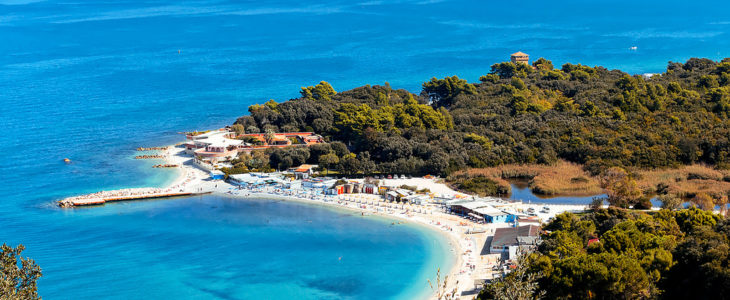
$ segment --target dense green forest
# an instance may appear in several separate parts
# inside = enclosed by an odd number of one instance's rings
[[[246,132],[315,131],[331,143],[304,148],[273,149],[240,157],[235,163],[238,170],[284,168],[304,162],[318,163],[323,167],[345,173],[369,174],[377,173],[449,175],[466,169],[518,164],[556,164],[562,160],[579,164],[594,178],[577,177],[570,179],[597,180],[608,192],[609,202],[614,206],[628,207],[649,199],[639,190],[634,173],[623,170],[674,168],[700,163],[724,171],[730,167],[730,57],[718,62],[706,59],[693,58],[684,63],[669,62],[666,72],[652,76],[632,75],[617,70],[573,64],[555,68],[550,61],[542,58],[531,64],[497,63],[475,84],[454,76],[425,82],[419,95],[388,85],[365,86],[338,93],[326,82],[301,89],[301,97],[280,103],[272,101],[249,107],[250,115],[239,118],[234,125]],[[611,208],[580,215],[562,214],[546,225],[542,243],[536,253],[526,256],[518,269],[503,280],[489,286],[479,298],[490,299],[497,295],[540,295],[554,299],[726,298],[730,291],[730,221],[712,213],[695,208],[647,213]],[[499,192],[500,187],[486,177],[464,178],[463,184]],[[710,180],[697,174],[710,172],[695,166],[679,182],[698,180],[697,185],[707,185]],[[667,185],[651,183],[649,193],[661,194]],[[705,208],[715,208],[710,198]],[[702,193],[694,198],[709,198]]]
[[[247,155],[236,162],[238,171],[266,167],[281,169],[302,162],[318,163],[322,166],[348,173],[449,174],[459,170],[515,163],[553,164],[560,159],[581,164],[593,175],[613,166],[645,168],[673,167],[701,162],[719,168],[730,168],[730,58],[719,62],[694,57],[685,63],[670,62],[666,72],[652,76],[631,75],[617,70],[572,64],[555,69],[550,61],[540,58],[531,65],[507,62],[493,65],[489,73],[481,77],[479,83],[470,83],[455,76],[425,82],[419,96],[402,89],[393,89],[389,84],[361,87],[338,93],[326,82],[301,89],[301,97],[280,103],[272,101],[248,107],[249,115],[241,117],[235,123],[244,132],[314,131],[333,143],[308,149],[288,149],[270,150],[256,159]]]
[[[544,227],[543,240],[535,253],[524,255],[515,271],[490,285],[479,295],[479,299],[511,299],[506,295],[523,295],[515,297],[521,299],[534,299],[537,294],[547,299],[727,299],[730,294],[730,220],[715,214],[694,208],[675,211],[663,210],[650,214],[628,210],[610,208],[596,210],[590,213],[579,215],[565,213],[558,216]]]

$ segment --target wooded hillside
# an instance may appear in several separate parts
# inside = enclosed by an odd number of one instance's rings
[[[506,62],[493,65],[489,74],[482,76],[479,83],[470,83],[455,76],[426,82],[420,95],[386,85],[365,86],[338,93],[326,82],[302,88],[301,97],[280,103],[272,101],[249,107],[250,115],[239,118],[235,123],[243,125],[246,132],[284,131],[314,131],[330,141],[340,141],[347,145],[345,152],[319,148],[317,155],[303,155],[308,162],[317,163],[322,154],[338,154],[336,162],[329,155],[330,166],[350,173],[449,174],[458,170],[518,163],[553,164],[560,159],[580,164],[593,175],[613,166],[645,168],[675,167],[698,163],[726,169],[730,166],[730,121],[730,58],[719,62],[694,58],[684,63],[670,62],[666,72],[649,77],[627,74],[618,70],[570,64],[555,69],[550,61],[540,58],[531,66]],[[286,167],[279,161],[270,162],[272,168]]]

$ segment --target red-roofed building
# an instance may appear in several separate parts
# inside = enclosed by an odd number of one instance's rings
[[[317,165],[304,164],[295,168],[291,168],[287,171],[294,173],[296,178],[299,179],[305,179],[311,176],[314,173],[314,169],[319,166]]]
[[[259,149],[264,149],[274,147],[301,146],[309,146],[315,144],[324,143],[324,139],[319,135],[317,135],[312,132],[287,132],[285,133],[274,133],[273,136],[269,136],[270,140],[267,140],[267,137],[265,133],[246,134],[239,136],[245,140],[248,138],[252,138],[261,141],[258,146],[249,144],[240,147],[240,150],[248,152]]]

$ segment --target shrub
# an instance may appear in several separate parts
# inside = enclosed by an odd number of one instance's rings
[[[475,193],[482,196],[488,196],[507,195],[511,192],[509,186],[505,186],[500,184],[493,180],[484,176],[479,176],[467,179],[462,182],[458,184],[458,189],[470,192]]]
[[[658,197],[659,199],[662,203],[661,207],[664,209],[674,210],[680,208],[682,204],[682,202],[681,198],[671,195],[663,195]]]
[[[405,189],[412,191],[417,191],[417,186],[413,186],[405,185],[406,184],[402,185],[401,184],[400,188]]]
[[[575,177],[571,178],[571,182],[574,183],[586,183],[590,181],[586,178],[582,176],[577,176],[579,177]]]
[[[701,173],[689,172],[687,176],[687,180],[699,179],[702,180],[713,180],[718,179],[711,175],[712,174]]]

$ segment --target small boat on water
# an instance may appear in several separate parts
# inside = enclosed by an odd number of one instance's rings
[[[72,161],[68,158],[64,158],[63,160],[65,163],[69,163]]]
[[[633,46],[629,48],[629,49],[634,51],[638,49],[638,47],[637,46]]]

